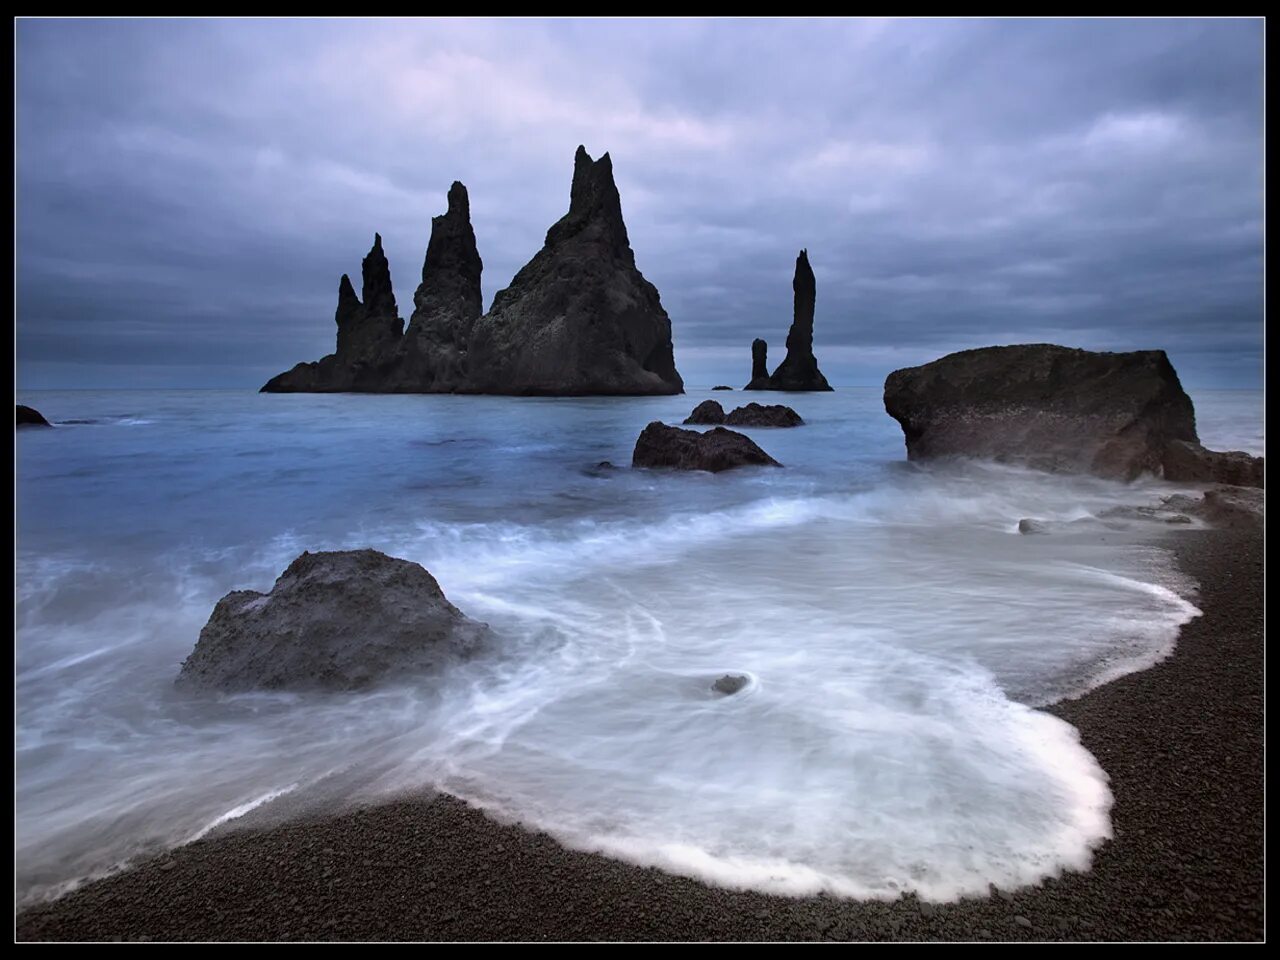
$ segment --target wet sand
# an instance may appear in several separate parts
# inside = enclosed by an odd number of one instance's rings
[[[449,796],[425,796],[330,816],[235,832],[187,846],[17,915],[18,940],[747,940],[1195,940],[1234,941],[1263,939],[1263,565],[1260,533],[1206,530],[1177,532],[1172,541],[1182,567],[1201,584],[1199,617],[1186,626],[1170,659],[1049,709],[1079,728],[1084,743],[1112,778],[1114,838],[1098,848],[1091,871],[1067,874],[1038,886],[945,905],[929,905],[908,897],[891,902],[854,902],[825,897],[790,899],[722,889],[564,848],[545,835],[501,824]]]

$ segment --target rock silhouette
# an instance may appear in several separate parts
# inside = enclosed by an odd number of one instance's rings
[[[15,421],[15,427],[52,427],[43,415],[33,408],[20,404],[16,406]]]
[[[742,389],[759,390],[771,389],[769,376],[767,368],[767,352],[768,346],[765,340],[756,337],[752,344],[752,370],[751,381]]]
[[[650,423],[640,434],[633,452],[633,467],[653,467],[716,472],[743,466],[759,465],[782,466],[749,438],[742,434],[719,427],[703,432],[685,430],[656,421]]]
[[[745,389],[788,391],[831,391],[831,387],[819,369],[813,351],[813,326],[816,301],[816,281],[807,256],[807,250],[802,249],[797,257],[793,286],[794,302],[792,323],[787,338],[787,355],[772,375],[767,375],[766,360],[767,343],[758,339],[753,342],[753,366],[752,379]]]

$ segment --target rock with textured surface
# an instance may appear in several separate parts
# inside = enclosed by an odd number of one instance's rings
[[[404,325],[395,302],[388,262],[383,251],[380,235],[375,234],[374,245],[362,262],[363,302],[357,297],[347,274],[341,277],[335,320],[337,327],[336,351],[316,362],[304,362],[268,381],[259,392],[381,392],[394,361]]]
[[[345,690],[364,688],[384,678],[433,672],[484,647],[488,626],[469,619],[448,601],[432,575],[418,564],[368,550],[304,553],[292,562],[267,594],[244,590],[229,593],[218,602],[191,655],[183,662],[178,679],[179,685],[225,691],[330,689]]]
[[[654,395],[683,393],[683,383],[674,365],[671,325],[655,287],[636,269],[608,153],[594,162],[581,146],[576,153],[569,212],[548,230],[544,247],[495,298],[491,310],[475,324],[468,352],[469,392],[527,395]]]
[[[42,414],[33,408],[23,405],[16,405],[15,427],[51,427],[51,425]]]
[[[752,368],[751,381],[742,389],[753,390],[766,390],[771,389],[770,380],[767,367],[767,356],[768,344],[764,339],[757,338],[752,341]]]
[[[1170,442],[1165,449],[1163,463],[1164,479],[1181,482],[1209,482],[1240,486],[1264,487],[1264,458],[1252,456],[1244,451],[1219,452],[1208,450],[1197,443],[1181,440]]]
[[[749,684],[749,678],[741,675],[728,675],[726,674],[715,681],[711,686],[714,691],[728,695],[732,695],[745,687]]]
[[[482,264],[470,218],[469,198],[465,185],[455,180],[448,192],[446,213],[432,218],[432,227],[423,265],[421,282],[414,296],[414,311],[400,345],[394,371],[388,380],[386,389],[397,392],[449,392],[465,388],[467,381],[467,355],[473,327],[483,313],[481,283]]]
[[[738,467],[758,465],[782,466],[749,438],[742,434],[718,426],[703,433],[668,426],[657,421],[650,423],[639,436],[633,452],[632,467],[654,467],[717,472]]]
[[[753,402],[735,409],[725,417],[723,422],[729,426],[768,427],[792,427],[805,424],[803,420],[791,407],[779,404],[771,405],[763,405]]]
[[[807,250],[801,250],[797,260],[793,282],[794,300],[793,320],[787,339],[787,356],[769,379],[769,389],[784,391],[828,391],[832,389],[818,367],[813,351],[813,328],[816,299],[816,281],[807,256]]]
[[[981,348],[954,353],[922,366],[895,371],[885,380],[884,408],[903,427],[909,460],[964,456],[1022,463],[1035,468],[1130,480],[1145,472],[1161,473],[1166,448],[1174,441],[1197,442],[1193,406],[1163,350],[1124,353],[1098,353],[1045,344]]]
[[[726,414],[721,404],[713,400],[706,400],[699,404],[683,422],[687,424],[706,425],[716,425],[725,423]]]

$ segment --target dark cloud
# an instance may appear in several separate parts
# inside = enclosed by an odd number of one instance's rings
[[[18,21],[17,35],[17,337],[20,386],[257,385],[274,372],[331,350],[337,277],[356,272],[376,230],[383,235],[403,313],[408,314],[431,223],[453,178],[468,183],[488,300],[540,246],[546,228],[565,211],[573,148],[612,152],[638,265],[660,290],[674,324],[678,365],[690,384],[746,380],[751,338],[762,335],[781,352],[790,315],[790,278],[797,249],[808,247],[818,281],[817,352],[832,382],[878,384],[889,370],[971,345],[1044,340],[1100,349],[1166,348],[1189,385],[1257,386],[1262,369],[1262,21],[1203,20],[837,21]]]

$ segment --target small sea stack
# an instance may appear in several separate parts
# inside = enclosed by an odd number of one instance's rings
[[[767,372],[767,343],[757,338],[752,345],[753,363],[752,380],[744,389],[798,392],[811,391],[829,391],[833,389],[819,369],[813,350],[813,330],[816,299],[816,280],[809,262],[806,249],[802,249],[797,257],[793,286],[794,301],[792,322],[787,339],[787,355],[771,376]]]
[[[721,427],[702,432],[677,428],[656,421],[650,423],[640,434],[633,452],[632,467],[665,468],[718,472],[743,466],[782,466],[747,436]]]
[[[757,338],[752,341],[752,368],[751,381],[742,389],[747,390],[766,390],[771,389],[770,380],[767,367],[767,361],[768,343],[763,339]]]

